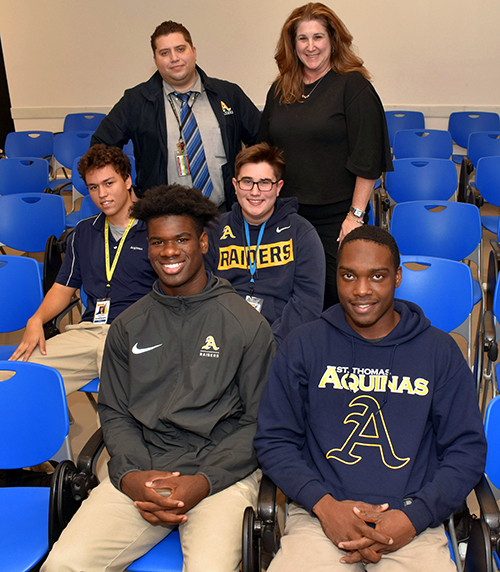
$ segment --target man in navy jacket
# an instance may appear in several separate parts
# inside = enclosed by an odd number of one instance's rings
[[[337,279],[340,303],[324,312],[319,320],[296,329],[282,345],[275,359],[261,403],[255,446],[263,469],[292,500],[281,550],[269,568],[270,572],[309,570],[322,571],[345,570],[348,562],[354,570],[397,570],[417,572],[421,570],[454,571],[442,523],[462,503],[481,477],[485,465],[486,445],[472,374],[452,337],[432,326],[419,307],[412,303],[394,299],[395,289],[402,280],[398,249],[393,237],[378,227],[359,227],[347,235],[339,250]]]
[[[133,143],[137,174],[137,193],[140,197],[148,189],[158,185],[176,183],[187,186],[192,186],[191,176],[179,174],[178,156],[183,150],[178,146],[184,136],[180,110],[181,100],[176,94],[189,94],[188,104],[198,124],[213,188],[210,198],[222,210],[231,206],[235,200],[232,184],[235,158],[243,143],[248,146],[255,142],[260,120],[260,113],[254,104],[236,84],[207,76],[196,64],[196,51],[189,32],[183,25],[172,21],[166,21],[159,25],[151,37],[154,60],[158,70],[149,80],[125,91],[124,96],[113,108],[96,131],[91,144],[100,143],[122,147],[131,139]]]

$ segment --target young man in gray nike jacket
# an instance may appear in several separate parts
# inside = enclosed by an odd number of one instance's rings
[[[150,293],[128,309],[113,323],[108,335],[102,369],[99,410],[106,446],[110,455],[109,478],[103,481],[83,504],[52,550],[42,571],[121,571],[179,526],[186,572],[237,572],[241,556],[241,525],[244,508],[256,503],[259,475],[253,444],[259,400],[274,352],[273,336],[267,321],[236,293],[229,283],[206,272],[202,258],[209,246],[203,227],[217,215],[217,207],[197,190],[173,185],[150,190],[132,209],[132,216],[147,222],[150,260],[159,278]]]

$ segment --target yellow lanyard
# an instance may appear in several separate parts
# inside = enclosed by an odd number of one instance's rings
[[[110,283],[113,275],[124,243],[128,233],[133,224],[135,220],[134,218],[131,218],[125,230],[123,235],[120,240],[112,265],[110,267],[110,259],[109,236],[109,223],[106,217],[105,224],[105,259],[106,269],[107,287],[110,287]]]

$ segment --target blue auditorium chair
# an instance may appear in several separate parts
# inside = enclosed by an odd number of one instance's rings
[[[393,154],[396,159],[421,157],[428,158],[428,157],[446,159],[450,159],[453,151],[452,137],[448,131],[432,129],[405,129],[397,132],[394,137]]]
[[[390,146],[393,147],[395,133],[400,130],[405,129],[425,129],[425,119],[422,112],[414,111],[397,110],[395,111],[385,111],[385,113],[388,130]]]
[[[463,148],[467,148],[469,136],[472,132],[487,131],[500,131],[500,117],[497,113],[476,111],[452,112],[449,117],[448,130],[451,134],[453,141],[459,146]],[[462,154],[453,154],[453,162],[460,164],[464,155]]]

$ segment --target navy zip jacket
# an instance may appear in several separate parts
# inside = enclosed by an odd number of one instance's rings
[[[389,336],[374,342],[363,338],[347,324],[343,309],[339,304],[324,312],[320,319],[295,330],[281,347],[274,362],[261,403],[255,445],[263,469],[287,495],[310,511],[324,495],[330,494],[337,500],[358,500],[376,504],[388,502],[391,509],[402,509],[412,522],[418,534],[427,528],[437,526],[457,508],[480,479],[485,467],[486,445],[473,377],[457,345],[449,335],[433,327],[417,305],[396,299],[394,308],[402,317]]]
[[[267,221],[258,254],[253,296],[263,299],[262,314],[270,324],[278,346],[289,332],[300,325],[318,318],[322,312],[325,280],[325,257],[323,247],[315,229],[306,219],[297,214],[298,201],[295,197],[283,199],[278,197],[272,215]],[[250,273],[243,215],[239,204],[235,203],[231,211],[223,214],[216,225],[206,229],[209,237],[209,250],[205,257],[205,267],[216,275],[226,278],[243,298],[250,294]],[[260,227],[249,225],[251,251],[255,253]]]
[[[101,143],[122,148],[131,138],[133,142],[137,175],[136,182],[138,187],[136,194],[140,197],[150,188],[167,183],[167,138],[162,76],[157,71],[149,80],[125,91],[123,96],[104,119],[92,137],[91,144]],[[225,194],[228,208],[236,201],[232,181],[236,154],[241,150],[241,144],[250,145],[255,143],[260,121],[260,112],[239,86],[224,80],[209,77],[197,66],[197,71],[206,90],[209,101],[219,124],[227,162],[222,168]]]

